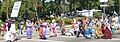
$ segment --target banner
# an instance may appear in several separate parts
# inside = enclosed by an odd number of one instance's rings
[[[11,17],[17,17],[19,12],[20,7],[22,2],[20,1],[16,2],[15,2],[12,10]]]

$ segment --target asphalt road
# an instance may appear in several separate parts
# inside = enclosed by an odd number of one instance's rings
[[[36,31],[33,29],[33,34],[32,32],[33,36],[32,39],[26,39],[26,34],[25,33],[21,35],[16,36],[18,37],[18,40],[14,42],[120,42],[120,34],[116,33],[117,34],[114,34],[112,39],[94,39],[96,38],[89,39],[85,39],[85,38],[81,36],[82,37],[77,38],[74,36],[66,36],[60,35],[60,32],[59,32],[57,37],[48,37],[50,36],[48,32],[47,35],[47,40],[45,40],[39,39],[39,37]],[[5,42],[3,38],[3,37],[0,36],[0,42]]]

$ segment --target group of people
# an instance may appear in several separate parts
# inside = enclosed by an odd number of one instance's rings
[[[78,38],[80,34],[84,35],[82,36],[88,39],[91,39],[93,37],[97,38],[110,39],[112,38],[112,33],[113,35],[118,28],[117,22],[118,24],[118,22],[115,17],[112,17],[112,19],[110,19],[106,16],[104,17],[102,18],[104,19],[88,19],[87,17],[83,17],[82,19],[75,20],[77,19],[72,18],[71,22],[71,26],[69,32],[71,36],[76,36]],[[58,36],[58,31],[56,27],[59,26],[60,26],[60,28],[61,34],[66,36],[67,35],[66,33],[66,29],[65,25],[66,27],[65,20],[67,18],[62,18],[60,23],[55,22],[55,19],[53,19],[51,23],[47,23],[46,20],[42,19],[40,19],[40,20],[36,22],[32,22],[31,20],[26,20],[26,31],[27,39],[31,39],[32,37],[32,30],[35,29],[36,29],[36,30],[38,34],[40,39],[47,39],[46,34],[48,31],[49,29],[50,33],[50,37],[54,37]],[[15,20],[13,19],[9,19],[11,20],[7,20],[6,22],[3,22],[2,27],[1,29],[3,34],[5,34],[5,37],[6,41],[14,41],[14,40],[16,36],[17,30],[16,32],[15,25]],[[94,33],[95,35],[95,36],[93,35]]]
[[[71,30],[70,28],[69,32],[71,36],[76,36],[78,38],[80,34],[84,35],[82,36],[88,39],[92,38],[93,37],[97,38],[110,39],[112,38],[112,33],[113,35],[118,28],[117,23],[117,19],[116,21],[115,17],[112,17],[112,19],[110,19],[106,16],[104,17],[102,18],[104,19],[88,19],[87,17],[83,17],[82,19],[75,20],[77,19],[72,18],[71,23],[71,28],[70,26]],[[55,27],[60,26],[60,28],[61,34],[66,36],[67,35],[66,32],[66,27],[64,26],[66,26],[65,22],[65,18],[62,18],[60,23],[56,23],[54,18],[51,23],[47,23],[44,19],[39,21],[40,22],[34,23],[38,25],[35,26],[36,30],[37,32],[38,30],[39,38],[42,39],[47,39],[46,34],[48,31],[49,29],[50,33],[50,37],[53,37],[58,36],[58,29]],[[33,36],[29,36],[33,34],[32,33],[31,29],[30,29],[32,25],[28,24],[30,23],[28,21],[27,25],[28,23],[27,28],[27,32],[26,32],[28,36],[27,39],[28,37],[28,39],[32,37]]]
[[[75,19],[72,19],[72,25],[71,23],[72,27],[71,26],[72,29],[70,31],[71,34],[74,34],[78,39],[80,33],[81,34],[84,36],[84,37],[89,39],[93,37],[97,38],[110,39],[112,38],[112,34],[116,33],[115,32],[119,27],[118,23],[117,25],[118,21],[117,22],[118,19],[117,18],[113,16],[110,20],[106,15],[105,17],[102,18],[104,19],[89,19],[85,17],[84,16],[81,20],[80,18],[77,22]],[[93,35],[94,34],[96,35]]]
[[[17,33],[15,26],[15,19],[11,18],[11,19],[4,21],[1,25],[1,35],[4,36],[5,41],[10,42],[15,40],[16,36],[16,31]]]

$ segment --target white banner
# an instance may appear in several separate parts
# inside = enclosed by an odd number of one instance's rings
[[[20,7],[22,2],[20,1],[16,2],[15,2],[12,10],[11,17],[17,17],[19,12]]]

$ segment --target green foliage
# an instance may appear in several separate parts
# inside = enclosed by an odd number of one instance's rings
[[[102,14],[98,12],[94,12],[93,16],[96,18],[101,18],[102,16]]]
[[[24,16],[25,16],[25,14],[27,14],[28,13],[29,18],[31,19],[35,17],[35,12],[36,12],[35,7],[33,5],[35,3],[35,1],[37,1],[37,0],[23,0],[20,8],[19,17],[20,19],[23,19]],[[28,12],[26,13],[26,12]]]
[[[66,24],[71,24],[71,18],[66,18],[65,21]]]
[[[14,1],[16,0],[3,0],[1,9],[1,13],[4,12],[8,15],[10,15],[7,17],[10,17],[11,11],[14,4]]]

